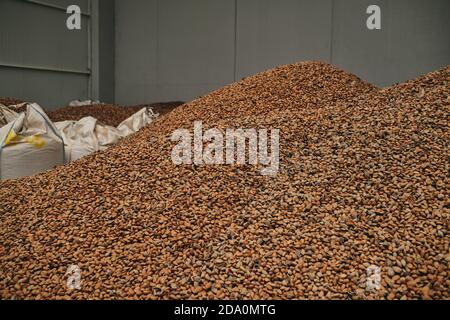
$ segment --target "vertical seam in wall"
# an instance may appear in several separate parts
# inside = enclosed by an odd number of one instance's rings
[[[99,0],[90,0],[91,4],[91,13],[90,17],[91,27],[91,37],[92,41],[91,50],[91,64],[92,72],[91,70],[92,80],[92,90],[90,99],[98,100],[100,92],[100,50],[100,35],[99,16],[100,18],[99,9]]]
[[[237,78],[237,4],[238,0],[235,0],[234,3],[234,47],[233,74],[233,79],[235,83],[237,81],[236,76]]]
[[[392,5],[391,1],[387,0],[386,4],[388,8],[387,12],[388,18],[387,24],[384,24],[384,20],[386,15],[381,14],[381,26],[387,28],[387,34],[386,38],[387,46],[387,50],[385,64],[386,66],[390,66],[391,59],[392,55],[392,30],[391,26],[393,25],[392,19],[393,19]],[[387,75],[382,76],[385,81],[383,87],[395,83],[400,79],[395,79],[393,83],[394,75],[393,68],[387,68]]]
[[[383,25],[387,27],[387,34],[386,38],[387,46],[386,44],[387,49],[385,61],[385,65],[389,65],[391,54],[391,27],[390,29],[391,24],[391,20],[392,14],[391,9],[392,11],[392,6],[390,5],[390,1],[386,1],[387,10],[388,20],[386,24],[384,24],[385,19],[384,21],[386,15],[382,15],[384,10],[382,10],[381,17],[381,24],[383,29]],[[388,73],[390,73],[390,68],[388,68]]]
[[[112,71],[113,72],[112,79],[112,99],[111,103],[115,104],[116,96],[115,97],[116,87],[116,36],[117,32],[116,23],[116,1],[114,0],[113,3],[113,13],[112,17],[113,21],[112,20],[113,26],[113,33],[114,31],[113,40],[113,48],[112,46],[113,51],[113,55],[112,62],[113,60]]]
[[[156,5],[156,55],[155,53],[156,61],[156,66],[155,64],[156,72],[155,70],[156,76],[156,91],[158,96],[159,94],[159,99],[161,96],[159,83],[159,75],[160,71],[159,68],[160,60],[159,45],[160,47],[159,38],[159,31],[160,33],[159,27],[160,23],[159,19],[160,11],[159,13],[160,8],[160,4],[159,0],[157,0]],[[153,100],[154,98],[150,99]]]
[[[114,61],[113,67],[114,69],[113,88],[113,103],[115,104],[117,100],[116,93],[117,92],[116,88],[117,80],[116,81],[117,73],[117,66],[116,61],[118,37],[118,31],[116,23],[118,21],[117,16],[117,5],[116,0],[112,0],[114,1],[114,14],[113,12],[114,18]]]
[[[92,68],[92,43],[93,39],[92,34],[92,1],[90,0],[88,2],[89,17],[88,20],[88,69],[90,73],[89,75],[88,84],[88,91],[87,96],[88,94],[88,99],[91,99],[93,90],[92,91],[93,82],[93,78],[92,80],[93,75]]]
[[[330,39],[330,58],[329,60],[331,65],[333,62],[333,51],[334,33],[334,1],[336,0],[331,0],[331,14]]]

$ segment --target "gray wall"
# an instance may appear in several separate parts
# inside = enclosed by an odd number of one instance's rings
[[[86,27],[79,31],[69,31],[66,27],[66,14],[62,7],[71,4],[78,4],[84,12],[89,12],[88,0],[68,1],[47,0],[46,2],[61,7],[61,9],[41,5],[21,0],[0,0],[0,96],[10,96],[29,101],[36,101],[48,107],[66,103],[71,99],[89,96],[89,86],[88,32]],[[89,16],[84,15],[81,23],[87,27]]]
[[[234,29],[235,5],[234,1],[218,1],[204,0],[190,1],[168,0],[161,1],[134,0],[130,1],[116,1],[116,102],[131,104],[145,102],[187,99],[212,90],[234,81],[234,67],[235,33]]]
[[[362,78],[380,86],[384,86],[414,78],[422,74],[450,64],[450,20],[448,16],[450,12],[450,0],[385,0],[381,1],[367,0],[336,0],[334,5],[332,63],[357,74]],[[382,30],[371,31],[365,28],[365,20],[360,18],[369,4],[379,4],[382,10]]]
[[[247,76],[277,65],[311,59],[330,62],[380,86],[407,80],[450,63],[450,19],[446,16],[450,10],[450,1],[445,0],[42,0],[57,7],[50,8],[24,0],[0,0],[0,96],[10,96],[30,101],[36,101],[50,109],[67,103],[71,100],[91,98],[123,104],[131,104],[175,100],[189,100]],[[83,15],[83,30],[71,32],[65,28],[66,13],[63,9],[70,4],[80,4],[84,12],[92,10],[91,15]],[[371,4],[379,4],[382,10],[382,30],[371,31],[366,28],[366,7]],[[91,20],[91,36],[87,26]]]
[[[297,0],[246,0],[237,2],[236,31],[236,80],[244,77],[278,65],[291,63],[303,60],[317,60],[330,61],[332,19],[331,18],[332,0],[301,1]]]
[[[113,0],[100,0],[99,3],[98,15],[99,23],[99,70],[99,100],[103,102],[112,103],[114,102],[114,91],[115,69],[114,65],[115,61],[115,25],[114,21],[115,13],[115,6]]]
[[[130,104],[145,102],[173,100],[189,100],[244,77],[277,65],[304,60],[319,60],[330,62],[380,86],[384,86],[412,78],[450,63],[450,20],[446,16],[450,10],[450,1],[446,0],[183,0],[116,0],[116,53],[115,98],[117,103]],[[379,4],[382,10],[382,30],[369,31],[366,27],[366,8],[371,4]]]
[[[34,2],[23,0],[0,0],[0,97],[12,97],[27,101],[35,101],[49,109],[53,109],[58,106],[65,105],[70,101],[75,99],[102,98],[113,101],[114,97],[114,23],[114,0],[100,0],[100,6],[98,0],[45,0]],[[72,4],[78,4],[83,12],[82,21],[82,29],[71,31],[66,28],[66,8]]]

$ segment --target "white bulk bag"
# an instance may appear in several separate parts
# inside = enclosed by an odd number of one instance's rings
[[[64,142],[66,153],[66,161],[74,161],[97,151],[102,151],[115,144],[122,138],[138,131],[153,121],[159,115],[154,113],[151,109],[143,108],[121,123],[117,128],[110,126],[104,124],[92,117],[87,117],[83,118],[78,121],[68,121],[56,122],[55,125],[60,132]]]
[[[109,146],[115,144],[122,137],[116,128],[102,124],[92,117],[86,117],[76,121],[68,121],[56,122],[55,125],[60,132],[65,144],[66,152],[66,157],[68,161],[74,161],[80,158],[100,150],[104,150]]]
[[[95,128],[95,133],[99,144],[99,148],[100,150],[104,150],[113,145],[117,143],[120,139],[124,137],[121,133],[117,128],[110,126],[102,124],[104,123],[97,122],[97,124]]]
[[[39,105],[34,104],[28,104],[26,112],[19,115],[17,119],[0,128],[0,180],[12,179],[32,175],[52,168],[65,163],[64,143],[62,138],[56,128]]]
[[[87,100],[83,101],[79,100],[74,100],[69,103],[69,106],[73,107],[80,106],[85,106],[92,105],[101,104],[100,101],[96,100]]]
[[[94,134],[93,135],[96,119],[89,117],[83,121],[68,121],[56,122],[55,125],[61,134],[64,142],[66,153],[66,158],[67,162],[73,161],[98,150],[98,143]]]
[[[16,112],[5,106],[1,104],[0,105],[0,127],[1,127],[15,120],[19,117],[19,114]]]
[[[121,123],[119,125],[117,128],[123,136],[127,136],[134,133],[138,131],[152,122],[160,115],[154,113],[152,109],[144,107],[140,110]]]

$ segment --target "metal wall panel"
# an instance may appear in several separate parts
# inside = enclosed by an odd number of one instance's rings
[[[116,23],[115,80],[115,99],[116,103],[139,103],[145,101],[155,94],[154,89],[151,93],[149,89],[157,84],[157,76],[156,71],[157,59],[157,7],[157,0],[131,0],[129,1],[116,1],[116,15],[115,19]]]
[[[88,36],[87,19],[83,16],[82,23],[83,28],[78,31],[71,31],[66,28],[66,20],[68,16],[61,10],[50,9],[43,6],[29,4],[25,1],[11,0],[2,0],[0,3],[0,61],[3,63],[21,63],[21,64],[81,70],[87,71],[88,63]]]
[[[70,5],[74,4],[79,5],[83,13],[84,12],[89,12],[89,7],[88,9],[89,4],[89,0],[42,0],[37,0],[40,2],[51,4],[52,4],[66,8]],[[110,1],[112,0],[107,0]]]
[[[235,2],[227,0],[189,0],[185,1],[171,0],[160,1],[132,0],[130,1],[116,1],[116,102],[126,104],[154,101],[161,101],[193,98],[234,81],[234,30]]]
[[[4,68],[0,68],[0,96],[7,96],[19,98],[31,102],[37,102],[44,107],[48,109],[55,109],[53,107],[65,105],[69,101],[88,96],[88,76],[82,75],[63,73],[46,72],[31,70]]]
[[[437,69],[450,63],[450,20],[448,16],[450,9],[450,0],[435,0],[431,1],[417,0],[335,0],[335,6],[333,30],[333,55],[332,62],[339,66],[356,74],[366,80],[380,86],[384,86],[414,78],[421,74]],[[371,4],[376,4],[380,6],[382,23],[381,30],[368,30],[366,26],[366,8]]]
[[[169,0],[159,1],[158,12],[158,65],[160,69],[159,80],[163,85],[167,84],[178,87],[197,85],[200,90],[202,85],[218,85],[233,81],[234,47],[234,19],[235,11],[233,1],[219,0],[191,0],[187,1]]]
[[[366,80],[371,81],[378,79],[382,79],[385,75],[386,71],[385,67],[388,48],[389,26],[390,21],[387,17],[389,2],[388,0],[335,0],[334,8],[332,62],[342,68],[355,73],[360,77]],[[381,13],[382,30],[369,30],[366,25],[367,18],[366,9],[371,4],[379,5],[382,9]]]
[[[385,85],[406,80],[450,64],[450,1],[446,0],[434,0],[430,1],[412,0],[391,0],[389,10],[389,18],[391,22],[390,32],[391,36],[387,45],[394,54],[387,56],[389,63],[385,68],[390,71],[385,77],[373,80],[381,85]]]
[[[63,10],[32,4],[25,0],[0,0],[0,63],[47,67],[51,69],[93,70],[93,82],[87,74],[61,75],[57,72],[34,71],[33,79],[39,80],[36,74],[42,74],[42,79],[55,83],[64,78],[74,77],[74,82],[81,87],[63,90],[65,97],[56,92],[55,87],[37,85],[26,81],[32,88],[24,87],[24,77],[30,72],[1,67],[0,96],[13,96],[27,100],[37,100],[35,88],[40,88],[39,93],[53,106],[64,104],[73,98],[86,98],[98,94],[104,101],[128,104],[179,99],[189,100],[244,77],[277,65],[311,59],[328,61],[354,73],[366,80],[382,86],[412,78],[450,63],[450,19],[446,16],[450,9],[450,2],[446,0],[188,0],[101,0],[105,4],[97,11],[106,18],[100,21],[100,31],[89,36],[87,28],[71,33],[65,27],[66,14]],[[366,28],[366,7],[371,4],[379,4],[382,10],[382,30],[371,31]],[[40,0],[62,7],[77,2],[87,12],[89,0]],[[94,66],[90,65],[89,52],[93,55]],[[14,75],[16,71],[17,75],[8,80],[4,74]],[[89,17],[85,15],[82,20],[84,25]],[[89,46],[89,39],[95,42]]]
[[[99,75],[99,100],[103,102],[114,103],[114,86],[115,40],[114,13],[115,8],[114,1],[110,0],[99,1]]]
[[[237,79],[280,65],[305,60],[315,60],[330,61],[332,0],[301,1],[295,0],[237,0],[237,38],[236,47],[237,51],[236,62],[237,66],[236,75]]]
[[[178,99],[189,100],[225,84],[280,64],[312,59],[330,62],[380,86],[410,79],[443,66],[450,64],[450,20],[448,16],[450,1],[446,0],[223,0],[210,1],[192,0],[187,1],[163,0],[117,0],[116,21],[116,100],[125,103]],[[369,31],[366,26],[366,8],[372,4],[379,4],[382,10],[382,30]]]
[[[82,29],[71,31],[67,29],[66,24],[67,15],[64,9],[65,3],[52,1],[1,0],[0,8],[0,96],[12,96],[23,100],[40,102],[48,108],[63,105],[74,99],[86,99],[90,93],[90,71],[92,67],[90,59],[90,53],[93,49],[90,44],[91,35],[89,22],[90,16],[82,15]],[[88,0],[71,0],[70,4],[80,4],[82,11],[89,12]],[[58,7],[46,6],[45,3],[54,4]]]

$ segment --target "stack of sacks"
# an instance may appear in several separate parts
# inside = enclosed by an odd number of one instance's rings
[[[65,121],[53,123],[47,116],[44,110],[37,103],[17,105],[26,111],[19,113],[10,108],[0,104],[0,180],[12,179],[35,174],[61,164],[76,160],[97,151],[101,151],[118,142],[120,139],[136,132],[150,123],[158,116],[151,109],[143,108],[139,111],[121,123],[118,127],[108,126],[89,116],[77,121]]]

